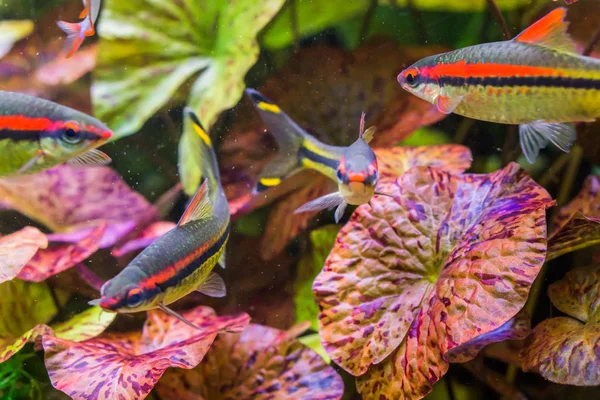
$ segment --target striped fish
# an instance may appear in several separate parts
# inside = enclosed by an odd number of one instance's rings
[[[512,40],[473,46],[422,59],[399,74],[398,81],[405,90],[436,105],[442,113],[455,113],[480,120],[509,124],[518,124],[522,150],[529,162],[533,162],[541,149],[551,142],[563,151],[568,152],[576,137],[575,127],[568,122],[591,121],[600,116],[600,60],[578,55],[574,44],[567,33],[566,8],[557,8],[535,23]]]
[[[222,297],[226,295],[226,289],[222,278],[211,270],[218,264],[225,269],[225,248],[230,232],[230,220],[229,207],[222,187],[216,158],[210,138],[191,109],[185,108],[186,129],[191,129],[200,137],[202,145],[201,152],[203,163],[201,167],[202,183],[177,225],[146,248],[117,275],[102,286],[100,299],[92,300],[89,304],[98,305],[107,310],[125,313],[129,313],[159,308],[181,320],[191,326],[196,327],[167,306],[195,290],[213,297]]]
[[[378,167],[375,154],[368,144],[375,135],[374,127],[364,130],[364,113],[362,114],[358,139],[352,145],[345,147],[328,145],[319,141],[300,127],[275,104],[255,90],[247,88],[246,92],[256,107],[267,128],[276,140],[279,149],[274,159],[266,165],[260,175],[255,191],[260,192],[277,185],[284,179],[303,169],[314,169],[338,183],[338,191],[321,197],[309,202],[297,209],[295,213],[335,208],[335,217],[336,223],[341,219],[348,204],[359,205],[368,203],[375,194],[384,195],[375,191],[378,175]]]
[[[0,161],[0,176],[10,176],[40,172],[66,162],[77,165],[103,165],[109,163],[110,159],[107,155],[96,149],[112,137],[112,132],[106,126],[96,119],[83,113],[47,100],[19,93],[0,91]]]

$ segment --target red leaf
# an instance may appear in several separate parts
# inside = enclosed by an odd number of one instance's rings
[[[329,366],[314,352],[300,343],[296,338],[301,333],[301,329],[293,329],[287,332],[259,325],[251,325],[239,335],[225,334],[218,337],[200,365],[192,370],[169,370],[157,386],[157,391],[162,398],[169,398],[202,400],[235,399],[312,399],[316,400],[341,399],[343,392],[343,382],[334,369]]]
[[[394,199],[378,196],[368,205],[360,206],[342,230],[321,274],[315,280],[313,290],[321,310],[319,321],[321,341],[333,361],[354,375],[362,375],[358,384],[360,392],[378,398],[391,398],[426,395],[449,368],[444,358],[448,351],[500,327],[516,315],[526,301],[530,288],[544,261],[546,248],[545,209],[553,203],[547,192],[530,178],[514,163],[492,174],[457,176],[431,168],[415,167],[392,183],[382,185],[382,189],[393,195]]]
[[[113,249],[111,253],[116,257],[120,257],[131,252],[142,249],[148,246],[158,238],[172,229],[177,225],[175,223],[168,221],[160,221],[152,224],[142,231],[138,237],[127,242],[120,247]]]
[[[107,399],[134,398],[141,399],[147,396],[167,368],[174,367],[189,369],[193,368],[201,361],[219,332],[227,331],[238,332],[244,329],[250,319],[245,313],[235,317],[217,317],[212,309],[201,306],[181,314],[186,318],[203,329],[201,331],[190,327],[179,320],[161,311],[150,311],[143,332],[119,333],[106,334],[80,343],[49,336],[43,336],[46,365],[52,384],[57,388],[75,399]]]

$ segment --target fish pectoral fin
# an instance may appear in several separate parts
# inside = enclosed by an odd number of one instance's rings
[[[92,306],[99,306],[100,304],[101,299],[95,299],[88,302],[88,304]]]
[[[532,123],[519,126],[519,133],[522,150],[525,156],[530,163],[534,162],[540,150],[546,147],[548,142],[552,142],[555,146],[565,152],[569,152],[572,145],[576,138],[576,131],[573,125],[562,123],[549,123],[542,121],[537,121]]]
[[[453,112],[461,102],[463,98],[462,96],[451,97],[447,97],[440,94],[435,98],[435,104],[438,110],[439,111],[445,114],[449,114]]]
[[[213,214],[212,202],[210,200],[210,191],[208,185],[208,179],[205,179],[192,199],[177,225],[182,226],[191,221],[200,220],[210,218]]]
[[[218,263],[222,269],[224,269],[226,268],[226,264],[225,251],[224,249],[218,261]]]
[[[66,163],[70,165],[79,166],[99,166],[111,164],[112,160],[108,155],[101,151],[96,149],[92,149],[74,158],[67,161]]]
[[[338,223],[340,223],[339,222],[343,216],[348,204],[344,200],[336,209],[334,216],[335,222]]]
[[[195,290],[201,293],[211,297],[221,298],[226,296],[226,289],[225,284],[222,278],[217,274],[211,271],[206,280]]]
[[[21,167],[16,171],[16,174],[21,174],[25,173],[38,162],[41,158],[45,156],[44,150],[40,150],[37,154],[28,161]]]
[[[326,209],[331,209],[344,203],[345,203],[344,199],[340,192],[340,191],[328,194],[313,200],[306,203],[294,211],[294,215],[295,214],[312,211],[320,211]]]
[[[369,127],[362,135],[363,140],[367,143],[367,144],[371,142],[375,135],[376,131],[376,127],[372,126],[373,127]]]
[[[159,308],[168,314],[176,318],[187,325],[195,329],[202,330],[202,328],[201,328],[189,321],[179,314],[165,305],[159,302],[158,306]]]
[[[567,10],[561,7],[554,10],[527,28],[514,38],[514,41],[527,43],[550,48],[561,51],[573,53],[577,53],[575,44],[567,33],[568,24],[565,20]]]

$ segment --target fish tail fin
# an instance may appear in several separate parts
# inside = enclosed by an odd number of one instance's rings
[[[58,21],[57,26],[66,33],[67,36],[65,40],[65,50],[67,53],[66,58],[70,58],[80,47],[85,37],[85,33],[82,29],[81,23],[71,23],[64,21]]]
[[[190,129],[202,140],[198,141],[200,145],[198,158],[200,166],[200,182],[206,179],[212,196],[216,195],[218,193],[223,193],[217,159],[216,156],[211,139],[207,132],[202,125],[199,119],[190,107],[185,107],[184,112],[184,129]]]
[[[260,175],[255,191],[260,192],[277,185],[285,178],[291,175],[300,168],[299,157],[299,153],[302,146],[309,135],[288,116],[275,104],[254,89],[246,89],[246,93],[252,101],[265,125],[268,130],[275,139],[278,146],[278,151],[274,159],[269,162],[263,169]]]

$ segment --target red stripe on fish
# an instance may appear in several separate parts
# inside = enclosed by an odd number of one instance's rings
[[[428,66],[421,68],[419,72],[424,78],[437,79],[441,77],[459,77],[463,78],[478,77],[517,77],[521,76],[534,77],[544,77],[553,76],[560,77],[565,76],[565,72],[555,68],[505,64],[487,63],[467,63],[464,59],[455,63],[447,64],[438,64],[434,66]]]

